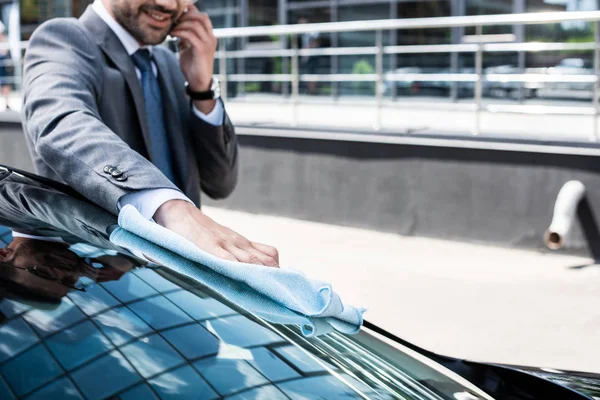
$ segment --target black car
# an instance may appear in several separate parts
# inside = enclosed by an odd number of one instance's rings
[[[250,290],[233,281],[217,292],[210,284],[213,272],[206,270],[195,280],[176,274],[169,265],[161,266],[138,258],[127,250],[116,246],[107,239],[117,222],[116,217],[92,204],[68,187],[21,171],[0,166],[0,399],[263,399],[441,399],[464,400],[487,399],[600,399],[600,375],[483,364],[441,356],[419,348],[398,338],[367,322],[357,335],[347,335],[332,329],[319,335],[304,327],[293,324],[279,313],[263,309],[253,301]],[[244,290],[249,296],[235,296]]]

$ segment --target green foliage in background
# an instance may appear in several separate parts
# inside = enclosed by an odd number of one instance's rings
[[[40,7],[39,0],[20,0],[21,9],[20,11],[23,21],[38,21],[40,18]]]
[[[353,63],[352,74],[374,74],[374,68],[368,60],[362,59]],[[353,82],[353,86],[355,90],[361,94],[372,94],[374,87],[373,83],[369,82]]]
[[[280,58],[277,58],[273,59],[273,73],[276,74],[282,74],[283,72],[283,60]]]
[[[258,82],[246,82],[244,85],[244,92],[247,93],[256,93],[260,92],[260,83]]]
[[[370,74],[374,73],[374,69],[370,62],[364,59],[362,59],[354,63],[353,68],[353,74]]]

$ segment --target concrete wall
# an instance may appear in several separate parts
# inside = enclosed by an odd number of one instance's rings
[[[20,169],[32,172],[33,170],[33,165],[31,161],[20,124],[7,122],[0,122],[0,164],[8,165],[18,169]]]
[[[565,182],[572,179],[581,180],[587,187],[589,200],[580,207],[580,221],[575,228],[564,252],[599,255],[600,238],[596,223],[600,215],[600,164],[598,156],[536,153],[531,152],[447,147],[420,144],[369,143],[305,138],[240,135],[240,178],[238,188],[229,199],[217,202],[204,198],[205,204],[240,210],[379,230],[409,235],[430,237],[532,249],[543,249],[542,236],[550,221],[556,195]],[[0,163],[31,171],[31,164],[19,125],[0,124]]]
[[[543,249],[542,235],[549,225],[556,196],[562,185],[568,180],[579,179],[587,186],[589,202],[579,208],[586,224],[575,227],[567,252],[589,254],[588,241],[599,243],[595,221],[600,211],[600,163],[596,156],[545,154],[514,151],[501,151],[416,145],[402,145],[288,138],[241,136],[241,182],[232,196],[225,201],[205,203],[228,208],[386,231],[407,235],[422,236],[533,249]]]

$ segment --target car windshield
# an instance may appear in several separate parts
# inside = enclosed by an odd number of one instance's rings
[[[197,280],[181,276],[170,268],[138,259],[126,250],[115,247],[106,238],[117,219],[59,185],[44,183],[19,173],[6,173],[0,179],[0,250],[5,257],[0,267],[0,398],[139,399],[143,398],[322,399],[352,398],[401,399],[483,399],[490,398],[461,378],[415,351],[381,337],[366,328],[351,336],[331,329],[323,330],[319,323],[299,325],[286,319],[287,314],[265,306],[249,293],[242,301],[231,294],[250,290],[234,280],[219,288],[211,287],[211,272],[207,269]]]

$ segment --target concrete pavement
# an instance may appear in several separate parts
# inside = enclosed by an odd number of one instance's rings
[[[253,240],[275,245],[280,251],[282,265],[296,267],[311,276],[330,281],[348,304],[368,307],[366,319],[417,345],[444,354],[473,360],[576,370],[600,373],[600,347],[598,343],[600,328],[600,266],[590,265],[591,260],[586,258],[522,251],[422,238],[409,237],[263,215],[256,215],[206,206],[204,211],[219,222],[231,227]]]

